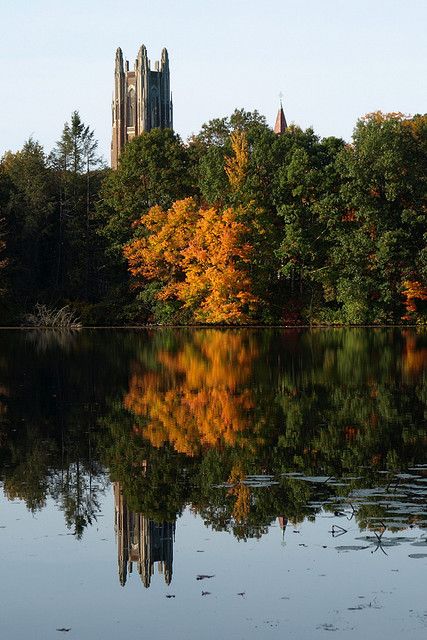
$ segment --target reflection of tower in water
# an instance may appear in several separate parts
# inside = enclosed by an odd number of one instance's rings
[[[128,571],[131,574],[135,562],[143,583],[146,588],[150,587],[151,577],[154,572],[154,565],[157,561],[159,573],[163,573],[166,584],[170,584],[172,577],[173,553],[173,546],[175,530],[175,523],[156,523],[140,513],[136,513],[129,510],[119,482],[113,483],[115,506],[115,529],[118,554],[119,579],[122,586],[126,583]]]

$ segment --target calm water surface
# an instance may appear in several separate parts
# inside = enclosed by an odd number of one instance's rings
[[[75,334],[0,331],[0,568],[0,636],[2,640],[67,638],[81,640],[148,637],[184,639],[323,638],[425,639],[427,632],[426,570],[427,554],[427,332],[412,330],[165,330],[132,332],[83,331]]]

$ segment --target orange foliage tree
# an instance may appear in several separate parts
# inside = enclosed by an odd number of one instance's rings
[[[250,228],[242,221],[246,212],[242,209],[228,208],[222,211],[215,208],[198,208],[193,198],[188,198],[174,203],[168,211],[164,211],[158,206],[154,207],[136,223],[148,232],[148,236],[135,239],[123,249],[132,275],[140,281],[143,287],[144,279],[158,281],[162,285],[156,297],[160,300],[178,300],[183,308],[192,310],[194,320],[199,322],[236,324],[248,322],[258,301],[252,290],[252,284],[247,268],[253,250],[246,238]]]
[[[427,301],[427,287],[418,281],[407,281],[409,280],[403,282],[404,289],[403,290],[403,295],[405,299],[406,314],[401,318],[406,320],[410,320],[411,318],[410,314],[417,311],[416,300]]]

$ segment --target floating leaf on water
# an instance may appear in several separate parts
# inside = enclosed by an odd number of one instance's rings
[[[392,493],[384,487],[373,487],[375,488],[356,489],[351,492],[351,498],[377,497],[383,498],[384,496],[396,498],[398,497],[404,499],[407,497],[405,494],[401,493],[399,495]]]
[[[427,558],[427,554],[421,553],[417,553],[413,554],[409,554],[408,557],[414,559],[420,559]]]
[[[281,474],[281,475],[285,477],[298,478],[303,476],[304,475],[300,472],[285,472]]]
[[[336,481],[335,479],[330,477],[331,476],[301,476],[297,479],[301,480],[314,483],[325,483],[328,481]]]
[[[261,487],[268,487],[279,484],[278,481],[274,480],[272,476],[266,476],[264,477],[260,476],[254,477],[256,476],[248,476],[240,483],[247,486],[252,488]]]
[[[347,487],[348,485],[347,483],[335,480],[330,480],[327,482],[328,486],[339,487]]]
[[[337,627],[332,624],[326,623],[319,625],[316,628],[319,630],[324,629],[322,630],[329,631],[337,631],[339,630],[338,627]]]
[[[370,547],[368,546],[353,545],[349,545],[347,546],[336,546],[335,549],[340,552],[357,551],[367,549]]]

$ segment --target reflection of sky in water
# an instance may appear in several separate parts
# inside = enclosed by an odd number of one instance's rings
[[[407,556],[424,553],[427,548],[416,544],[427,540],[426,531],[415,527],[394,533],[386,531],[387,542],[400,539],[400,544],[386,544],[387,556],[375,548],[374,533],[360,531],[355,520],[321,511],[314,521],[294,526],[289,522],[284,535],[277,521],[261,539],[242,542],[225,532],[214,532],[187,509],[177,521],[172,582],[169,587],[155,569],[149,590],[144,588],[137,572],[129,575],[125,588],[119,585],[114,527],[114,502],[111,490],[102,501],[102,514],[93,526],[87,528],[81,541],[77,541],[63,525],[63,515],[49,499],[46,509],[32,516],[21,502],[2,501],[0,517],[0,552],[2,572],[0,636],[11,640],[47,640],[64,636],[81,640],[149,637],[187,639],[212,638],[301,638],[326,637],[336,629],[336,637],[391,639],[403,634],[412,640],[424,639],[427,629],[427,610],[424,587],[427,558],[413,559]],[[331,536],[332,525],[346,527],[347,533],[337,539]],[[215,575],[198,581],[197,575]],[[70,632],[58,632],[59,628],[71,628]],[[367,546],[356,551],[348,548]]]

